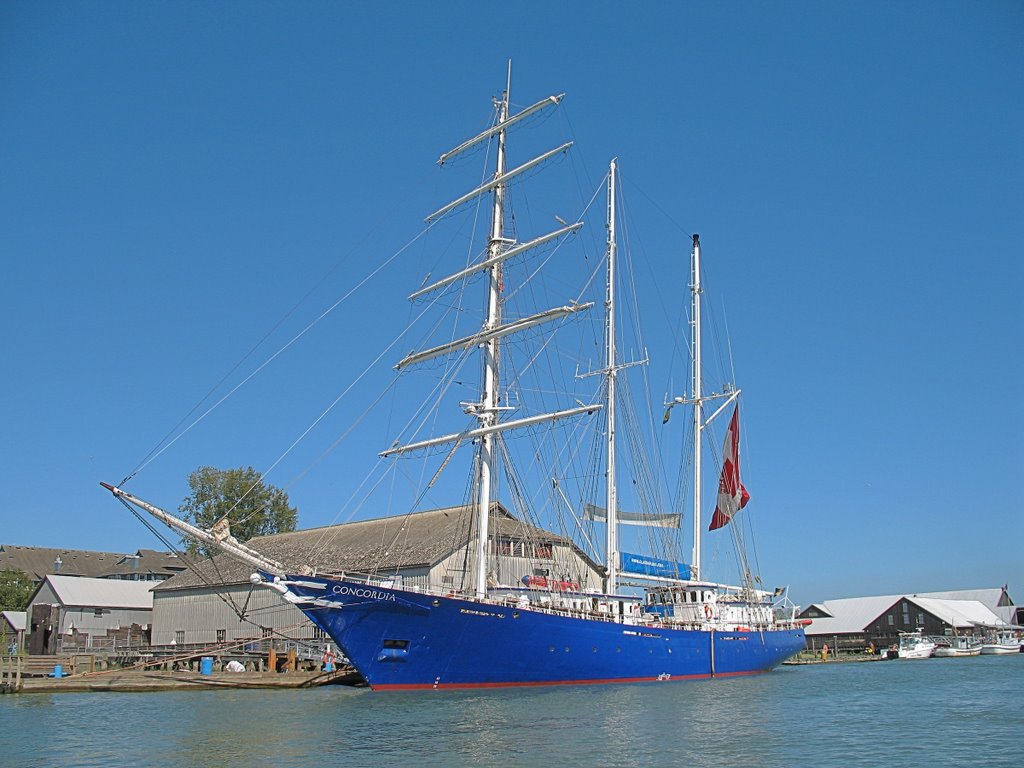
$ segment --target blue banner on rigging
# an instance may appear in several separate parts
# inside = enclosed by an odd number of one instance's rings
[[[632,573],[669,578],[689,579],[691,575],[690,565],[646,556],[638,555],[622,552],[620,566],[621,570]]]

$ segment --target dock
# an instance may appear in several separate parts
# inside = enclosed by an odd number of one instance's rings
[[[114,670],[105,672],[71,675],[60,678],[44,677],[22,678],[20,693],[108,692],[148,692],[172,690],[257,689],[290,689],[309,688],[332,684],[351,685],[364,685],[362,678],[348,667],[331,672],[290,672],[286,673],[268,672],[216,672],[206,675],[197,672],[153,670]]]
[[[156,669],[147,667],[95,669],[95,663],[81,664],[72,657],[58,659],[59,665],[54,663],[54,657],[1,657],[0,662],[0,693],[110,692],[143,692],[197,689],[288,689],[311,688],[326,685],[364,686],[365,682],[352,667],[343,666],[331,671],[294,669],[278,672],[265,669],[234,672],[219,669],[205,673],[198,669]],[[61,670],[60,676],[55,675],[55,668]]]

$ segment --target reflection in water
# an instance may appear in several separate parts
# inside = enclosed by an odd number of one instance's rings
[[[35,694],[0,697],[0,750],[4,768],[144,766],[242,768],[359,768],[363,766],[551,766],[555,768],[619,766],[790,766],[794,765],[901,766],[969,764],[984,753],[986,767],[1016,765],[1015,744],[1024,728],[1016,684],[1024,671],[1023,655],[909,663],[895,662],[784,667],[771,674],[723,680],[612,686],[511,689],[464,692],[381,693],[338,687],[293,691],[208,691],[137,694]]]

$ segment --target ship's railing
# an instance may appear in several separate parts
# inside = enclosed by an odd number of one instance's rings
[[[317,574],[329,578],[339,578],[385,589],[402,589],[415,593],[455,598],[469,602],[581,619],[594,620],[653,629],[684,629],[702,631],[712,630],[726,632],[744,631],[757,632],[799,629],[806,625],[804,621],[775,619],[770,622],[761,621],[748,623],[737,621],[726,622],[677,620],[672,617],[657,617],[653,614],[628,615],[553,605],[545,605],[530,601],[528,605],[523,605],[518,598],[510,595],[502,599],[484,598],[457,593],[449,587],[443,588],[419,585],[404,585],[402,577],[383,576],[376,574],[343,572]],[[545,591],[544,596],[550,595],[552,599],[565,598],[587,600],[602,596],[584,592]],[[532,594],[539,590],[521,589],[509,584],[505,589],[515,589],[517,594]]]

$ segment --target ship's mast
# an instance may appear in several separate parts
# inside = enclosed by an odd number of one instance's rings
[[[509,62],[508,80],[502,97],[494,100],[497,114],[494,125],[440,156],[439,165],[482,143],[497,139],[496,169],[492,178],[428,215],[425,220],[430,225],[460,207],[489,193],[492,197],[491,227],[486,259],[419,289],[409,298],[414,300],[478,273],[487,274],[486,314],[482,327],[468,336],[407,355],[394,367],[402,369],[445,355],[475,349],[483,350],[480,400],[461,404],[465,412],[477,418],[478,426],[459,432],[393,446],[380,453],[380,457],[397,456],[439,445],[475,443],[480,450],[475,469],[476,538],[473,587],[476,597],[485,598],[487,591],[489,549],[488,532],[493,480],[497,467],[496,443],[497,433],[591,413],[604,407],[597,403],[503,421],[499,419],[500,412],[514,409],[500,405],[499,388],[500,338],[558,320],[593,307],[593,302],[574,302],[502,324],[501,290],[504,261],[578,231],[583,222],[573,223],[524,243],[517,243],[504,234],[506,192],[510,180],[567,151],[573,142],[567,142],[512,169],[506,169],[506,130],[543,109],[558,105],[565,94],[550,96],[510,116],[510,90],[511,66]]]
[[[694,234],[691,264],[691,287],[692,301],[691,324],[692,361],[692,385],[694,457],[693,504],[693,547],[691,561],[691,578],[700,578],[701,539],[702,481],[701,469],[703,418],[701,343],[701,294],[700,271],[700,246],[698,234]]]
[[[606,548],[607,592],[614,595],[617,590],[618,569],[617,502],[615,435],[616,361],[615,290],[616,226],[616,204],[617,162],[614,158],[610,164],[608,188],[607,217],[607,278],[606,301],[606,343],[607,403],[606,407],[607,429],[607,462],[606,483],[607,529]]]
[[[487,589],[489,512],[491,497],[491,479],[495,468],[494,433],[486,433],[481,437],[478,467],[477,538],[475,591],[478,598],[485,598]],[[497,419],[499,375],[498,368],[499,338],[490,338],[485,342],[483,350],[483,378],[480,409],[477,416],[481,428],[491,427]],[[505,184],[500,184],[493,189],[491,232],[488,249],[489,259],[496,259],[504,246],[504,218]],[[501,318],[500,295],[502,265],[499,261],[488,269],[487,315],[483,328],[485,333],[499,326]],[[497,156],[495,178],[500,178],[506,171],[505,141],[506,133],[504,127],[497,135]],[[497,105],[498,113],[497,124],[504,124],[508,116],[511,63],[508,80],[502,99]]]

